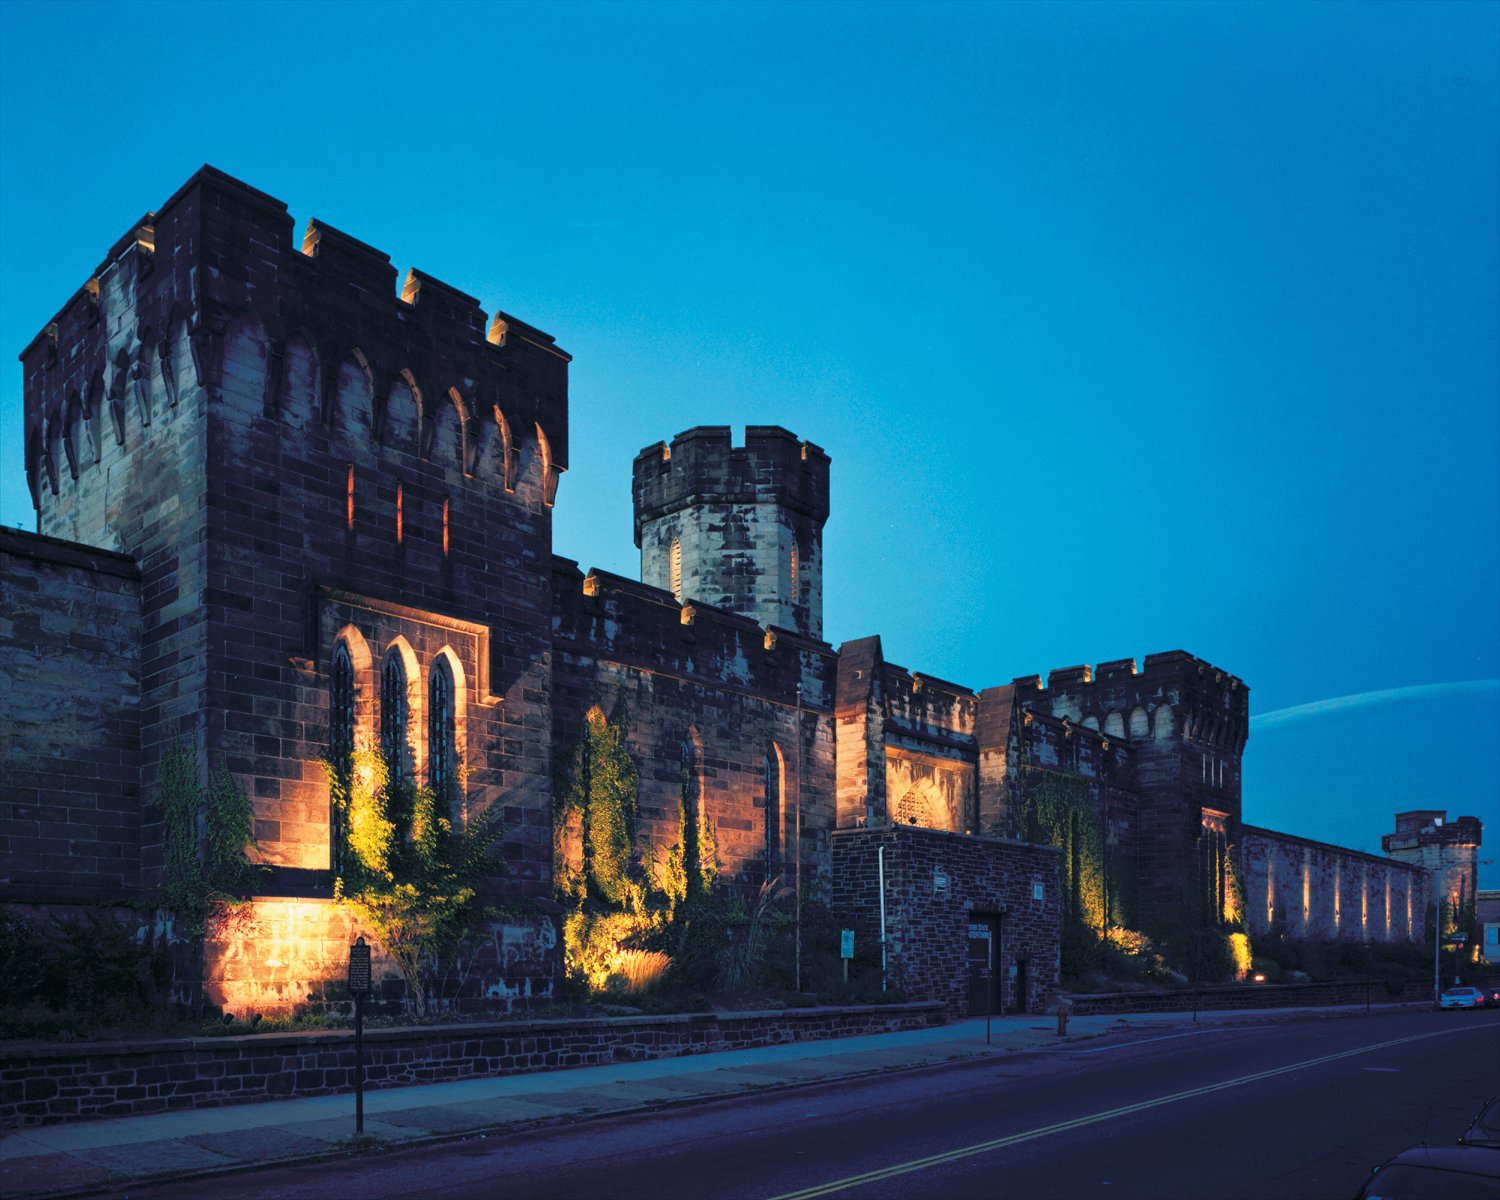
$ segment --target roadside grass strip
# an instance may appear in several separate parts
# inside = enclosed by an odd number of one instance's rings
[[[1059,1133],[1081,1128],[1183,1100],[1202,1096],[1323,1064],[1383,1049],[1449,1034],[1468,1031],[1479,1026],[1462,1026],[1383,1042],[1316,1058],[1116,1108],[1000,1138],[773,1197],[772,1200],[808,1200],[865,1184],[877,1182]]]

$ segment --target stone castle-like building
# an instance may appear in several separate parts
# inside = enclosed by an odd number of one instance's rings
[[[315,218],[299,240],[285,205],[207,166],[112,247],[95,273],[23,352],[26,467],[38,532],[0,534],[1,640],[6,658],[0,900],[38,904],[106,903],[162,884],[161,826],[153,801],[158,757],[177,737],[232,772],[252,798],[261,857],[270,866],[259,942],[210,953],[208,985],[221,1004],[256,1007],[322,996],[342,971],[350,929],[331,902],[329,793],[320,761],[339,738],[391,745],[414,778],[460,783],[467,807],[504,821],[505,890],[545,905],[553,889],[553,750],[578,734],[591,707],[624,700],[645,846],[674,840],[683,772],[718,841],[723,886],[751,888],[799,862],[805,876],[826,875],[836,904],[872,916],[884,898],[890,951],[911,994],[966,1005],[978,929],[1005,1007],[1041,1005],[1056,989],[1066,850],[1028,840],[1027,779],[1057,775],[1085,794],[1106,846],[1101,920],[1146,919],[1196,903],[1260,930],[1279,920],[1308,937],[1419,938],[1433,866],[1445,893],[1473,892],[1474,819],[1413,836],[1432,863],[1368,855],[1244,825],[1239,768],[1249,731],[1248,687],[1231,673],[1181,651],[1053,671],[977,692],[885,661],[878,636],[833,646],[822,640],[822,529],[830,513],[829,455],[780,427],[693,428],[636,456],[633,490],[642,582],[579,566],[553,553],[551,515],[569,459],[568,356],[549,335],[413,269],[401,284],[387,256]],[[493,998],[545,997],[561,971],[554,922],[532,915],[497,931]]]

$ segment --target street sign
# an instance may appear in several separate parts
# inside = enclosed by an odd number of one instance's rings
[[[851,959],[854,955],[854,930],[841,930],[841,959]]]
[[[371,949],[362,936],[351,946],[348,967],[348,986],[351,995],[362,995],[371,992]]]

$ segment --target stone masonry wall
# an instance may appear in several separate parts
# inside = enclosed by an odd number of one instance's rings
[[[88,1117],[128,1115],[353,1091],[355,1059],[352,1032],[170,1041],[143,1045],[47,1046],[13,1051],[0,1058],[0,1129],[49,1124]],[[944,1024],[942,1008],[930,1003],[763,1012],[482,1024],[443,1028],[370,1030],[364,1036],[366,1088],[381,1088],[681,1056],[829,1038],[918,1029]]]
[[[1246,904],[1246,924],[1251,935],[1264,934],[1276,920],[1284,921],[1290,934],[1301,939],[1398,942],[1423,940],[1428,888],[1426,871],[1402,862],[1242,824],[1239,863]]]
[[[910,827],[838,830],[833,835],[834,907],[857,915],[867,927],[879,928],[880,847],[884,847],[886,931],[891,977],[912,1000],[940,1000],[954,1017],[968,1013],[967,932],[970,913],[1002,915],[997,969],[1001,972],[1001,1004],[1008,1009],[1018,1001],[1008,968],[1023,957],[1028,963],[1026,1009],[1033,1012],[1055,1001],[1060,969],[1058,855],[1054,849],[1006,839],[970,836]],[[1043,898],[1033,897],[1038,884]]]
[[[471,805],[546,811],[550,772],[549,657],[551,504],[567,460],[567,357],[547,335],[501,312],[488,322],[476,301],[414,270],[399,293],[389,257],[315,220],[298,242],[286,205],[207,167],[117,244],[94,277],[24,352],[28,473],[43,530],[132,553],[143,567],[142,779],[149,799],[160,749],[181,734],[208,761],[224,756],[254,801],[265,859],[283,869],[282,887],[319,886],[296,873],[327,870],[327,793],[318,761],[327,747],[327,644],[323,608],[330,590],[387,601],[383,630],[361,630],[378,664],[423,623],[472,635],[447,638],[464,669],[471,723],[467,767]],[[508,880],[510,891],[550,896],[550,855],[545,820],[512,823],[530,869]],[[149,819],[143,830],[144,884],[159,882],[159,835]],[[418,707],[431,663],[420,659],[408,686]],[[420,762],[426,730],[411,722],[412,756]]]
[[[1249,1010],[1290,1007],[1432,1002],[1433,990],[1430,980],[1403,980],[1398,994],[1393,994],[1384,980],[1317,984],[1265,985],[1250,987],[1180,989],[1169,991],[1142,991],[1073,996],[1069,998],[1074,1016],[1143,1012],[1186,1012],[1196,1008],[1204,1011]]]
[[[253,1014],[288,1014],[304,1006],[317,1011],[352,1013],[352,998],[347,988],[348,949],[361,934],[372,947],[373,1011],[402,1012],[407,989],[398,968],[373,933],[347,907],[318,898],[258,897],[247,908],[234,911],[229,918],[211,922],[204,943],[204,995],[206,1003],[247,1020]],[[558,916],[538,911],[530,915],[502,915],[469,939],[448,974],[428,980],[429,999],[435,1011],[518,1011],[554,1000],[554,985],[564,977]]]
[[[766,875],[792,871],[797,785],[796,684],[803,682],[801,749],[802,871],[810,879],[829,866],[827,834],[833,823],[834,745],[829,708],[834,662],[830,647],[777,630],[771,639],[749,619],[701,605],[679,606],[670,593],[597,571],[584,578],[572,563],[556,561],[553,705],[560,747],[579,737],[589,708],[599,706],[607,716],[628,713],[628,746],[639,772],[638,844],[647,860],[652,846],[661,860],[677,839],[684,740],[692,745],[692,799],[702,801],[716,831],[722,880],[755,889]],[[769,798],[766,764],[771,759]]]
[[[893,821],[958,832],[978,832],[975,723],[978,701],[968,689],[886,663],[883,693],[886,713],[883,724],[886,764],[886,793]]]
[[[1240,816],[1240,760],[1248,734],[1248,688],[1236,677],[1180,650],[1146,656],[1141,668],[1131,659],[1051,671],[1044,687],[1038,675],[1013,681],[1016,706],[1097,730],[1106,737],[1127,739],[1133,747],[1139,802],[1135,857],[1142,917],[1149,922],[1153,912],[1169,911],[1191,900],[1209,882],[1198,877],[1206,861],[1205,838],[1220,837],[1233,845]]]
[[[99,900],[121,899],[139,887],[140,572],[128,556],[15,530],[0,530],[0,797],[0,901]]]
[[[779,427],[747,426],[744,447],[732,447],[729,426],[700,426],[642,451],[634,463],[635,541],[641,552],[641,579],[650,585],[670,592],[672,545],[680,550],[682,596],[814,638],[822,638],[822,527],[828,516],[829,459],[822,450]]]

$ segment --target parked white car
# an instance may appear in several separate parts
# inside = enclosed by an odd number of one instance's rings
[[[1476,1009],[1484,1006],[1485,996],[1483,992],[1473,987],[1455,987],[1449,989],[1441,994],[1439,1002],[1441,1008],[1467,1008]]]

